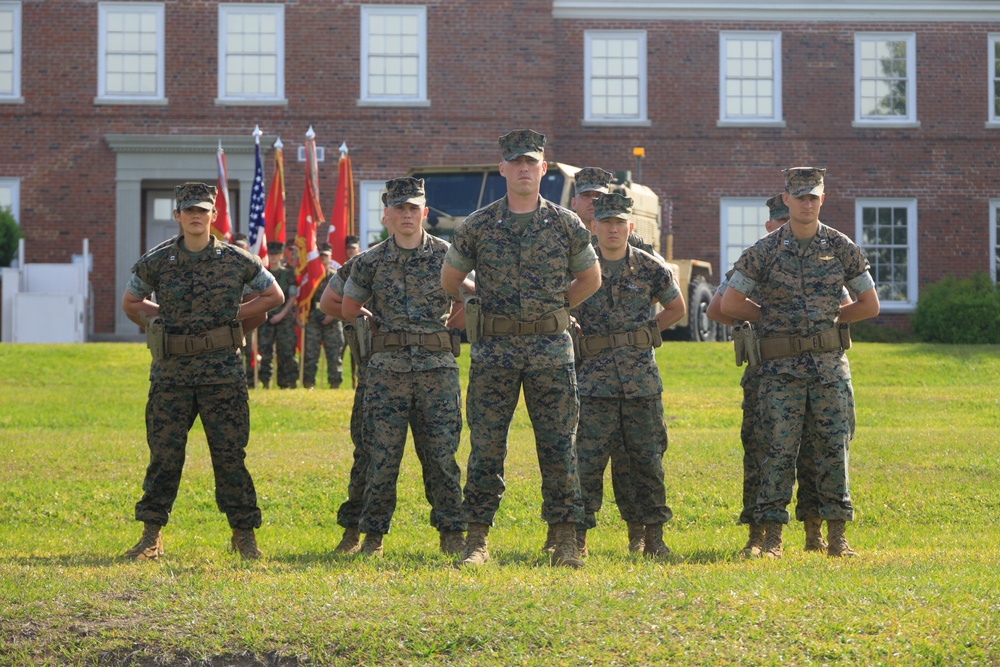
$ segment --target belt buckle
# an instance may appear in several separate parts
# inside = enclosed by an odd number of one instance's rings
[[[631,332],[620,332],[618,333],[613,333],[609,335],[609,343],[611,347],[615,348],[633,344],[634,338]]]
[[[811,350],[818,350],[823,347],[822,342],[822,334],[815,334],[811,339],[812,346]]]

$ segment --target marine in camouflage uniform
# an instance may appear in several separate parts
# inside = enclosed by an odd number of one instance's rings
[[[325,352],[329,388],[339,388],[342,382],[342,359],[341,355],[344,344],[343,324],[339,319],[325,314],[318,307],[324,290],[335,272],[335,267],[331,267],[331,249],[327,246],[320,250],[320,256],[325,268],[325,274],[314,292],[305,331],[303,359],[303,387],[308,388],[315,387],[315,380],[321,349]]]
[[[814,443],[815,485],[820,516],[828,522],[829,556],[853,555],[845,537],[845,523],[854,519],[848,481],[848,452],[855,425],[853,391],[839,325],[873,316],[878,313],[878,299],[863,251],[846,236],[821,223],[818,216],[824,197],[824,169],[806,167],[786,170],[786,189],[783,199],[790,210],[790,222],[746,249],[737,262],[721,305],[726,315],[749,321],[758,321],[762,363],[757,370],[760,380],[755,413],[755,437],[764,447],[761,465],[761,488],[754,511],[754,521],[765,524],[764,556],[781,557],[781,528],[790,519],[786,510],[794,483],[800,443]],[[858,294],[858,301],[847,306],[841,303],[845,285]]]
[[[571,207],[580,217],[584,225],[591,231],[593,245],[597,247],[597,239],[594,224],[594,200],[602,194],[610,194],[614,175],[606,170],[596,167],[584,167],[577,172],[574,177],[575,196],[571,200]],[[651,244],[647,243],[642,237],[633,230],[629,233],[628,244],[655,256],[660,257]]]
[[[421,226],[427,211],[422,179],[401,178],[387,181],[387,213],[394,234],[359,257],[344,288],[344,314],[366,313],[362,306],[366,301],[375,327],[364,402],[364,442],[370,456],[359,530],[366,535],[361,554],[381,554],[383,535],[388,534],[397,499],[397,482],[408,426],[412,427],[414,446],[423,464],[424,480],[432,507],[431,524],[440,531],[442,550],[449,554],[461,551],[465,522],[462,511],[461,474],[456,459],[462,424],[459,376],[451,335],[446,326],[452,307],[452,299],[441,287],[439,279],[448,243],[425,232]]]
[[[503,475],[508,431],[522,386],[533,428],[542,479],[542,519],[558,532],[552,565],[582,566],[575,540],[575,525],[583,520],[575,446],[579,408],[571,338],[565,329],[568,319],[567,307],[585,299],[599,286],[599,271],[589,233],[575,214],[538,196],[540,180],[547,167],[543,157],[544,136],[530,130],[515,130],[498,139],[504,157],[500,167],[508,185],[507,196],[471,214],[454,232],[441,282],[455,297],[463,286],[474,291],[481,304],[483,325],[481,337],[471,345],[471,365],[467,404],[471,443],[464,503],[469,526],[463,564],[481,564],[490,560],[485,541],[505,490]],[[465,277],[474,270],[477,278],[474,287]]]
[[[260,357],[260,367],[258,371],[258,378],[264,388],[269,388],[272,375],[273,357],[277,348],[277,383],[280,388],[293,388],[297,385],[298,369],[296,358],[295,297],[298,292],[294,267],[287,265],[281,258],[282,246],[281,242],[268,242],[268,250],[272,272],[279,286],[286,297],[285,305],[268,312],[268,321],[261,325],[258,331],[258,353]],[[280,314],[280,320],[273,322]]]
[[[134,322],[145,316],[159,318],[166,335],[162,340],[166,355],[151,362],[146,424],[150,459],[143,485],[144,494],[135,507],[135,518],[146,525],[141,541],[125,555],[136,560],[155,559],[163,552],[159,528],[167,524],[178,489],[185,457],[187,435],[197,416],[202,419],[216,480],[216,504],[233,529],[233,547],[247,558],[259,558],[253,531],[262,524],[254,484],[244,462],[250,427],[246,379],[241,352],[242,330],[235,322],[253,316],[283,300],[273,277],[252,254],[218,240],[208,232],[216,214],[214,206],[216,187],[199,183],[187,183],[175,188],[176,214],[183,234],[146,254],[134,265],[122,307]],[[240,304],[246,287],[259,295],[257,299]],[[157,304],[147,299],[155,291]]]
[[[627,243],[632,226],[632,200],[618,193],[601,195],[594,202],[595,230],[599,241],[598,254],[602,271],[601,288],[572,312],[580,327],[580,359],[577,366],[581,411],[576,441],[585,518],[577,534],[578,545],[586,549],[586,530],[596,527],[596,513],[602,506],[604,473],[610,457],[615,498],[621,516],[629,526],[629,548],[651,557],[666,557],[671,553],[662,540],[662,527],[673,515],[666,502],[662,461],[668,442],[661,397],[662,383],[653,350],[661,344],[661,331],[684,317],[685,305],[674,276],[663,261]],[[656,300],[665,307],[651,320],[649,316],[650,304]]]

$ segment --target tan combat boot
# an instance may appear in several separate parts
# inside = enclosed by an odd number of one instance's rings
[[[149,522],[144,522],[144,529],[141,537],[138,543],[124,554],[125,559],[140,560],[155,560],[164,553],[161,532],[161,526],[157,524]]]
[[[544,544],[542,550],[550,553],[554,550],[555,546],[555,539],[554,524],[548,524],[547,529],[546,539]]]
[[[751,524],[749,527],[749,535],[747,543],[740,552],[740,556],[744,558],[755,558],[760,557],[764,549],[765,535],[765,531],[763,525],[757,525]]]
[[[829,545],[827,552],[829,557],[853,557],[859,555],[849,545],[845,535],[846,527],[846,521],[842,520],[827,520]]]
[[[472,565],[482,565],[490,561],[490,557],[486,544],[490,526],[484,523],[469,523],[462,558],[458,563],[459,566]]]
[[[580,558],[576,538],[576,523],[559,523],[554,525],[555,537],[555,547],[551,555],[551,565],[577,568],[583,567],[584,563]]]
[[[360,533],[357,527],[349,527],[345,529],[341,540],[332,553],[338,554],[351,555],[357,553],[360,549]]]
[[[783,524],[776,522],[765,522],[763,526],[765,534],[762,556],[773,559],[778,559],[782,557],[782,536]]]
[[[579,556],[582,559],[587,558],[589,554],[587,546],[587,530],[578,528],[576,530],[576,543]]]
[[[827,550],[828,546],[822,535],[822,519],[819,517],[809,517],[804,520],[804,526],[806,537],[804,551],[822,551]]]
[[[462,531],[450,530],[441,530],[439,537],[439,545],[442,553],[452,555],[463,553],[465,541]]]
[[[365,533],[365,537],[359,552],[361,556],[380,558],[383,556],[383,548],[382,546],[383,534],[375,532]]]
[[[261,558],[262,554],[258,548],[256,542],[253,528],[244,529],[238,528],[233,528],[233,532],[231,540],[231,550],[239,553],[242,558],[248,560],[256,560]]]
[[[628,550],[632,553],[640,553],[644,551],[645,537],[645,525],[637,522],[628,522]]]
[[[665,559],[671,556],[671,551],[664,543],[662,537],[663,524],[649,524],[645,526],[644,541],[644,548],[643,553],[645,557]]]

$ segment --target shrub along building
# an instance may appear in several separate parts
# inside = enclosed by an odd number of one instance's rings
[[[704,258],[722,272],[762,231],[766,199],[782,189],[781,167],[809,165],[827,167],[827,198],[821,219],[856,239],[869,255],[882,302],[880,322],[905,327],[922,287],[949,274],[997,273],[1000,180],[996,151],[1000,128],[1000,7],[996,2],[904,0],[808,4],[783,0],[766,3],[572,0],[376,2],[153,2],[0,0],[0,126],[8,147],[0,166],[0,205],[11,205],[25,235],[27,262],[66,262],[87,237],[93,254],[94,333],[97,338],[124,338],[138,331],[117,308],[131,265],[143,251],[176,230],[170,215],[173,184],[186,180],[216,181],[216,148],[220,141],[228,157],[231,217],[235,231],[246,231],[253,166],[253,127],[261,125],[270,182],[272,144],[279,135],[284,146],[289,226],[295,225],[305,169],[296,156],[311,125],[326,156],[318,171],[322,201],[329,209],[336,187],[336,147],[346,141],[355,169],[357,225],[365,245],[379,234],[381,184],[417,165],[497,163],[497,136],[515,127],[531,127],[548,135],[547,158],[576,165],[626,170],[661,196],[677,256]]]

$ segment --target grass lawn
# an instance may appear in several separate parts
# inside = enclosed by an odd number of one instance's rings
[[[859,426],[851,451],[852,494],[858,514],[847,535],[861,557],[842,561],[803,552],[800,523],[787,530],[782,561],[737,561],[746,533],[736,522],[742,493],[739,373],[729,344],[668,343],[658,350],[670,444],[665,460],[668,502],[675,513],[664,537],[676,556],[671,563],[651,563],[626,554],[624,529],[609,493],[590,540],[590,557],[584,570],[552,569],[539,548],[544,540],[537,462],[523,402],[514,416],[506,472],[508,490],[489,540],[494,562],[478,570],[458,570],[438,551],[412,447],[404,458],[399,505],[380,562],[334,557],[330,553],[341,534],[334,515],[344,497],[351,456],[348,425],[353,393],[349,388],[252,392],[252,439],[247,453],[265,520],[257,536],[266,559],[248,565],[226,551],[229,529],[215,507],[209,457],[200,423],[191,432],[184,480],[164,537],[167,554],[157,563],[124,563],[118,558],[142,532],[132,516],[148,457],[143,422],[149,356],[140,344],[0,345],[0,665],[82,664],[347,665],[1000,665],[1000,479],[1000,347],[856,344],[851,356]],[[458,454],[463,473],[469,450],[467,430]],[[467,378],[467,348],[460,359]]]

